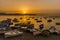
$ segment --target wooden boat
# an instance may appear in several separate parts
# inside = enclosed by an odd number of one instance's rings
[[[13,31],[9,31],[5,33],[5,38],[10,37],[21,35],[24,33],[16,30]]]
[[[49,30],[51,34],[60,34],[60,31],[58,30],[53,26],[52,27],[51,26]]]

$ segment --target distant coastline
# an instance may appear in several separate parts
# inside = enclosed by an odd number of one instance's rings
[[[16,13],[14,14],[10,13],[12,14],[8,13],[10,14],[4,13],[0,13],[0,15],[37,15],[35,14],[22,14]]]
[[[22,14],[16,13],[14,14],[10,13],[12,14],[8,13],[10,14],[4,13],[0,13],[0,16],[22,16],[26,15],[33,16],[44,16],[49,17],[53,17],[57,18],[55,17],[60,18],[60,15],[55,15],[51,14],[53,15],[45,14]]]

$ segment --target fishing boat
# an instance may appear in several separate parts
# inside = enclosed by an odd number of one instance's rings
[[[24,33],[16,30],[12,30],[14,31],[9,31],[4,34],[5,38],[10,37],[18,36],[23,34]]]

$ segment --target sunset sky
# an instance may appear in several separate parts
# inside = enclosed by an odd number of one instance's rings
[[[0,11],[11,12],[30,12],[28,11],[34,12],[44,12],[50,10],[48,11],[53,11],[60,10],[60,0],[0,0]],[[42,11],[42,10],[43,10],[44,11]]]

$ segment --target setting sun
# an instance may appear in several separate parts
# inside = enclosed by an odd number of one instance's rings
[[[29,11],[28,7],[23,7],[19,10],[21,10],[22,14],[24,14],[28,13],[28,9]]]
[[[27,12],[28,11],[23,11],[23,14],[26,14]]]

